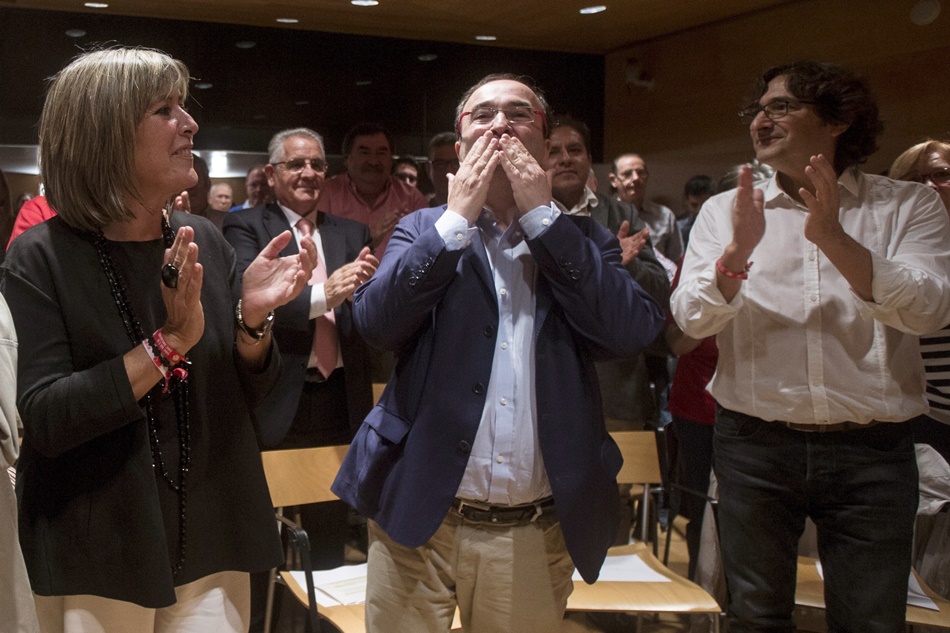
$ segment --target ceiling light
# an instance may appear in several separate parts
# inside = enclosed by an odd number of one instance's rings
[[[939,0],[918,0],[911,9],[910,14],[910,21],[914,24],[920,26],[925,26],[931,24],[939,15],[941,8]]]
[[[109,6],[107,3],[93,2],[87,2],[83,5],[89,8],[106,8]]]
[[[498,38],[497,37],[492,35],[478,35],[474,38],[479,41],[494,41]]]
[[[235,46],[240,49],[250,49],[256,47],[256,42],[252,41],[248,41],[239,41],[235,43]]]
[[[299,20],[294,18],[278,18],[277,17],[276,22],[284,24],[295,24],[299,22]]]
[[[210,89],[213,85],[212,83],[208,82],[198,82],[193,84],[194,88],[202,90]]]
[[[580,9],[579,13],[583,15],[589,15],[599,13],[605,11],[607,7],[603,5],[598,5],[594,6],[591,6]]]
[[[307,100],[297,100],[299,101],[295,101],[295,105],[300,106],[310,105],[308,104],[311,103]]]
[[[417,57],[418,61],[426,62],[433,61],[438,58],[438,55],[430,53],[428,54],[422,54]]]
[[[83,37],[87,34],[85,30],[79,29],[70,29],[64,32],[66,36],[73,38],[79,38]]]
[[[377,6],[379,4],[378,0],[351,0],[351,4],[356,6],[365,7]]]
[[[372,84],[372,80],[358,80],[360,81],[356,81],[356,85],[359,86],[367,86]]]

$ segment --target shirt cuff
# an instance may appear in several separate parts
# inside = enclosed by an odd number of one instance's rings
[[[309,318],[314,319],[325,314],[329,311],[325,292],[324,283],[320,283],[311,287],[311,290]]]
[[[556,204],[552,202],[547,205],[540,206],[524,214],[519,218],[519,222],[524,230],[527,239],[536,239],[563,213],[558,209]]]
[[[442,238],[445,244],[446,250],[451,251],[460,250],[467,247],[471,242],[477,232],[477,228],[469,226],[467,220],[459,214],[453,211],[446,209],[440,218],[435,222],[435,229]]]

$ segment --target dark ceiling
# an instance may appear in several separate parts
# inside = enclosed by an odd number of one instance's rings
[[[201,128],[195,142],[198,149],[263,151],[271,134],[283,128],[309,125],[326,136],[328,153],[338,153],[344,132],[359,121],[378,121],[390,128],[396,137],[396,153],[425,154],[425,142],[436,132],[452,129],[455,103],[467,87],[490,72],[512,72],[532,76],[545,90],[554,109],[587,121],[593,132],[593,153],[599,158],[602,146],[604,58],[599,55],[562,53],[201,22],[190,22],[96,14],[0,8],[0,145],[36,143],[36,125],[44,98],[45,82],[81,50],[99,43],[146,46],[165,51],[187,63],[196,82],[211,82],[212,88],[193,89],[191,110]],[[86,33],[76,39],[65,34],[72,28]],[[253,48],[237,48],[237,42],[255,42]],[[419,61],[419,55],[436,55],[432,61]]]

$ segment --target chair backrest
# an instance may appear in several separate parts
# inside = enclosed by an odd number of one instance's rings
[[[266,479],[274,508],[336,500],[338,497],[330,491],[330,486],[335,478],[349,447],[345,445],[311,448],[265,451],[261,453]]]
[[[655,435],[654,431],[614,431],[611,435],[619,447],[624,459],[623,465],[617,478],[618,484],[662,484],[662,478]]]

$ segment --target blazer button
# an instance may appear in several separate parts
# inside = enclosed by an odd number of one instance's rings
[[[569,267],[573,265],[573,263],[570,259],[566,257],[562,257],[561,259],[560,257],[560,263],[564,268]]]
[[[481,382],[477,383],[473,386],[473,392],[477,395],[484,395],[485,393],[485,387]]]
[[[467,454],[471,452],[471,446],[469,442],[463,440],[459,442],[458,447],[462,453]]]
[[[485,337],[491,338],[493,336],[494,332],[494,327],[490,325],[489,325],[484,328],[483,332]]]

